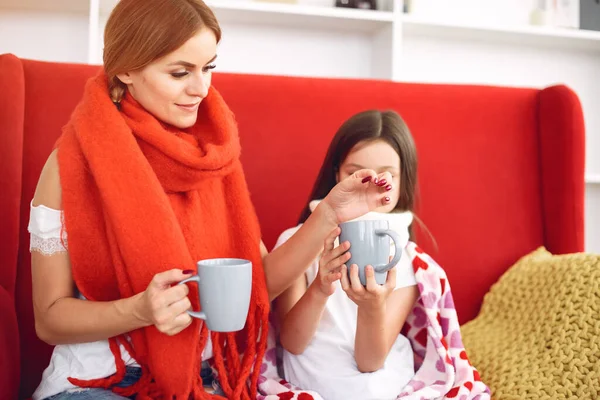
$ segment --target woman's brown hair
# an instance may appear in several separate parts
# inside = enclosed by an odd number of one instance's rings
[[[195,34],[203,28],[208,28],[214,33],[218,43],[221,38],[221,31],[218,21],[210,8],[201,0],[120,0],[112,12],[107,22],[104,34],[104,45],[103,60],[105,72],[108,76],[110,96],[113,102],[118,103],[124,94],[127,87],[117,78],[117,74],[138,70],[146,66],[155,60],[170,53],[180,47]]]
[[[333,138],[330,144],[316,181],[313,187],[309,200],[300,217],[299,223],[304,223],[311,213],[309,206],[310,201],[323,199],[337,183],[337,175],[341,165],[352,150],[358,143],[381,140],[389,144],[397,153],[400,159],[400,171],[401,193],[395,211],[414,211],[417,192],[417,152],[413,138],[406,124],[399,114],[394,111],[388,111],[368,110],[355,115],[342,124]]]

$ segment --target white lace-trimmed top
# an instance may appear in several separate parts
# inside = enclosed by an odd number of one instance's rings
[[[66,252],[68,248],[66,231],[63,230],[62,213],[60,210],[55,210],[42,205],[34,206],[31,202],[30,213],[30,219],[28,229],[30,233],[30,251],[37,251],[45,255],[50,255],[61,252]]]
[[[55,346],[49,365],[45,370],[40,384],[32,396],[32,400],[41,400],[62,392],[81,389],[68,382],[67,378],[72,377],[85,380],[106,377],[116,373],[116,367],[114,357],[109,347],[108,340],[101,340],[96,342],[60,345]],[[36,206],[32,203],[30,209],[30,219],[28,227],[30,234],[30,251],[35,251],[47,256],[68,251],[67,233],[64,228],[62,216],[62,211],[49,208],[42,205]],[[127,366],[139,366],[121,344],[121,356]],[[203,360],[211,359],[212,355],[212,345],[209,340],[202,356]],[[78,293],[78,298],[85,300],[85,297]]]

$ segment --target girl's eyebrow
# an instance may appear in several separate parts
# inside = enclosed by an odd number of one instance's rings
[[[352,167],[360,169],[365,169],[367,168],[359,164],[353,163],[349,163],[351,164],[346,164],[350,167]],[[378,169],[395,170],[399,170],[399,168],[398,167],[390,166],[383,166]]]
[[[360,169],[364,169],[366,168],[358,164],[354,163],[351,163],[347,165],[350,167],[354,167]]]

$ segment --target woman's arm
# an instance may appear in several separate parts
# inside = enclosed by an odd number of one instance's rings
[[[327,196],[317,207],[292,238],[265,257],[263,263],[270,300],[276,298],[303,274],[308,266],[318,255],[322,248],[322,243],[330,232],[341,223],[358,217],[382,205],[386,205],[391,200],[386,195],[387,191],[384,186],[378,184],[378,178],[391,182],[391,178],[387,172],[379,177],[373,170],[361,170],[337,184]]]
[[[134,314],[136,298],[132,298],[110,302],[95,302],[81,300],[74,298],[74,290],[68,255],[64,253],[46,256],[33,251],[32,260],[33,306],[34,310],[36,332],[39,338],[45,342],[53,345],[69,343],[89,342],[105,339],[149,325]]]
[[[341,266],[349,259],[350,255],[347,251],[350,244],[346,242],[334,249],[334,242],[339,233],[339,228],[335,228],[326,239],[323,254],[320,260],[318,273],[311,285],[307,288],[306,278],[302,276],[276,299],[276,307],[279,318],[282,323],[280,331],[280,340],[283,347],[291,353],[297,355],[302,354],[312,339],[320,321],[328,298],[335,290],[334,282],[341,278]]]
[[[373,267],[367,267],[366,272],[367,283],[366,287],[362,286],[358,277],[358,269],[354,264],[351,269],[350,278],[342,276],[342,285],[350,297],[358,306],[357,330],[355,340],[355,358],[359,372],[374,372],[382,367],[391,349],[418,297],[418,289],[415,285],[394,290],[396,283],[396,268],[390,269],[385,285],[378,285],[375,281]]]
[[[328,207],[320,204],[297,232],[286,242],[266,256],[263,263],[265,271],[266,281],[270,300],[274,299],[289,287],[292,282],[296,282],[300,278],[304,278],[303,275],[309,265],[316,259],[323,247],[324,238],[338,225],[334,215]]]
[[[180,285],[170,288],[170,284],[190,276],[179,270],[172,270],[156,275],[146,291],[129,298],[106,302],[87,301],[75,298],[75,287],[71,272],[71,266],[68,253],[64,252],[47,255],[32,251],[32,281],[33,303],[36,331],[40,339],[50,344],[78,343],[102,340],[140,328],[154,324],[165,333],[172,334],[179,332],[191,322],[185,310],[189,309],[190,303],[186,296],[189,290],[186,285]],[[33,205],[41,204],[54,209],[61,209],[61,190],[56,153],[53,151],[44,167],[34,196]]]

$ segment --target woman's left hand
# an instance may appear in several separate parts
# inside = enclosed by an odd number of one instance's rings
[[[376,281],[373,267],[369,265],[365,267],[366,282],[366,286],[363,286],[358,275],[358,266],[354,263],[350,268],[350,274],[348,274],[347,269],[343,266],[341,281],[341,286],[348,296],[359,308],[366,309],[378,309],[384,306],[388,296],[392,293],[396,286],[396,268],[389,269],[386,281],[383,285],[379,285]]]
[[[321,204],[326,206],[328,210],[335,220],[335,224],[339,224],[361,216],[380,207],[390,204],[391,200],[389,193],[392,189],[392,177],[390,173],[386,172],[378,175],[372,170],[364,169],[358,171],[339,182],[329,193],[323,200]]]

